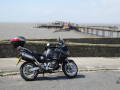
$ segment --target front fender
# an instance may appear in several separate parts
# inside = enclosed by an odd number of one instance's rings
[[[70,62],[74,62],[74,61],[70,59],[66,59],[63,63],[63,64],[66,63]]]

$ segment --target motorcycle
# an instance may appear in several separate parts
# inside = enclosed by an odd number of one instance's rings
[[[58,44],[56,45],[50,45],[50,43],[47,43],[47,45],[44,52],[43,53],[43,54],[38,53],[34,51],[32,51],[24,47],[25,41],[26,41],[24,37],[22,37],[18,36],[18,37],[13,38],[10,42],[14,48],[17,48],[18,52],[19,52],[17,64],[18,65],[21,60],[22,60],[26,61],[21,65],[20,70],[20,74],[22,78],[28,81],[35,80],[38,74],[50,73],[54,73],[59,72],[59,71],[62,67],[62,70],[66,76],[70,78],[74,78],[77,74],[78,72],[78,68],[74,61],[72,60],[67,59],[67,58],[69,55],[67,47],[63,39],[58,38],[58,40],[57,38]]]

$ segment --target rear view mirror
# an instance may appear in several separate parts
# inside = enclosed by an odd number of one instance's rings
[[[60,41],[60,37],[58,37],[57,39],[58,43]]]

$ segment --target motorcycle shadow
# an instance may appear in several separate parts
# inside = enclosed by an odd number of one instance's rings
[[[36,80],[37,81],[41,80],[39,81],[44,80],[62,80],[69,79],[67,80],[71,79],[84,78],[85,78],[85,75],[77,75],[77,76],[73,78],[69,78],[65,76],[54,76],[50,77],[52,76],[48,77],[50,76],[41,77],[37,77]]]

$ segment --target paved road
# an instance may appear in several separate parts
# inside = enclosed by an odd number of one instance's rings
[[[77,64],[79,69],[82,70],[89,70],[104,69],[120,69],[120,58],[116,57],[112,58],[113,57],[108,58],[102,57],[72,57],[68,58],[74,60],[76,64]],[[19,71],[19,68],[22,63],[21,61],[20,64],[17,66],[16,67],[17,58],[0,58],[0,72],[5,71]]]
[[[56,74],[46,74],[45,77],[41,77],[41,75],[38,76],[37,80],[33,81],[25,81],[18,75],[12,76],[8,76],[0,77],[0,90],[120,90],[120,72],[116,71],[118,72],[112,71],[107,71],[105,72],[80,72],[76,78],[72,79],[65,78],[67,77],[61,72],[60,72]]]

